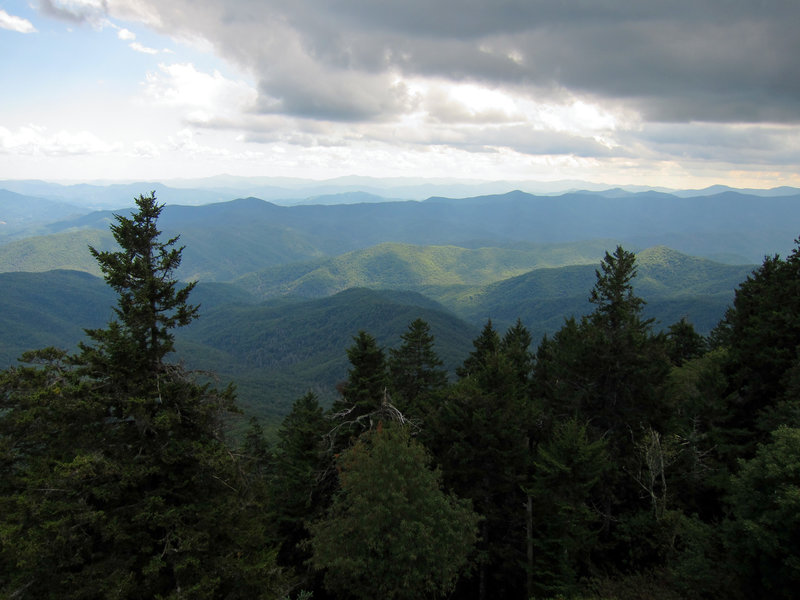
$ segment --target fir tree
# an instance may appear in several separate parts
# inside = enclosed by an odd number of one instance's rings
[[[180,288],[174,276],[182,251],[173,247],[176,239],[160,242],[156,221],[162,208],[152,195],[136,199],[138,210],[131,218],[119,216],[112,230],[121,250],[105,253],[93,251],[109,284],[119,293],[116,317],[107,328],[89,331],[90,340],[75,358],[47,350],[26,358],[45,360],[44,366],[13,369],[2,376],[0,430],[3,441],[3,479],[8,481],[0,524],[2,561],[14,566],[2,589],[9,596],[37,598],[268,597],[277,594],[274,557],[263,534],[266,527],[246,489],[236,457],[223,438],[224,415],[235,408],[233,388],[219,390],[197,382],[181,366],[165,361],[173,347],[173,329],[192,321],[197,309],[187,303],[192,284]]]
[[[423,319],[417,319],[408,326],[408,331],[401,336],[402,342],[399,348],[390,350],[389,369],[394,404],[409,417],[423,418],[429,411],[428,405],[433,394],[442,390],[447,385],[447,373],[441,368],[443,363],[434,350],[434,339],[430,332],[430,327]]]
[[[800,237],[794,250],[785,261],[777,256],[767,257],[759,268],[737,289],[732,307],[727,311],[723,324],[723,338],[728,354],[726,367],[729,383],[727,391],[728,414],[725,426],[727,433],[725,444],[730,450],[727,459],[732,468],[736,457],[752,457],[758,442],[767,442],[771,431],[782,424],[792,427],[800,425],[796,420],[798,413],[797,398],[786,394],[792,387],[800,343]]]
[[[315,395],[309,392],[295,401],[290,412],[284,419],[278,431],[275,458],[274,474],[270,481],[272,514],[278,532],[280,548],[279,559],[282,565],[291,566],[299,573],[307,569],[305,564],[311,553],[302,545],[309,538],[307,523],[320,517],[327,508],[333,491],[325,487],[327,480],[324,473],[329,467],[330,458],[325,437],[332,427]]]
[[[357,435],[365,429],[369,429],[373,425],[368,416],[380,408],[386,399],[389,381],[384,350],[378,346],[375,337],[361,330],[353,339],[355,343],[346,351],[351,365],[348,374],[348,379],[342,387],[340,397],[334,403],[332,409],[335,420],[340,426],[340,435]]]

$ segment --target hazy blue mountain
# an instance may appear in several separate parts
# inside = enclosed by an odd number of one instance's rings
[[[180,234],[188,249],[182,277],[227,280],[271,266],[336,255],[389,242],[419,245],[452,245],[466,248],[507,247],[522,243],[561,243],[603,238],[616,240],[631,249],[664,244],[686,253],[734,263],[760,263],[766,253],[788,254],[797,235],[796,223],[800,223],[800,196],[760,197],[728,192],[711,196],[687,198],[652,192],[607,196],[591,193],[574,193],[555,197],[535,196],[521,192],[458,199],[432,198],[423,202],[393,202],[283,207],[254,198],[200,206],[166,206],[159,224],[167,235]],[[112,217],[111,212],[99,212],[49,225],[47,230],[56,233],[82,228],[106,229]]]
[[[169,204],[196,205],[227,201],[237,198],[239,194],[230,194],[214,190],[202,189],[185,189],[170,187],[158,182],[141,182],[97,184],[72,184],[66,185],[36,180],[0,180],[0,187],[20,194],[35,196],[59,202],[64,202],[78,206],[83,210],[123,209],[134,205],[134,198],[154,190],[160,201]]]
[[[375,194],[362,191],[350,191],[337,193],[312,196],[296,202],[297,205],[326,205],[366,203],[393,202],[401,201],[404,199],[394,198],[387,198]]]
[[[456,198],[490,194],[501,194],[513,189],[519,189],[536,194],[558,194],[581,189],[598,191],[613,187],[608,185],[575,180],[566,180],[550,182],[532,181],[491,181],[444,178],[416,178],[406,177],[382,178],[359,176],[345,176],[321,181],[281,177],[242,177],[222,175],[198,179],[165,181],[169,186],[184,188],[211,189],[232,194],[238,197],[254,196],[282,205],[292,205],[305,202],[309,198],[317,196],[332,196],[354,192],[363,192],[384,198],[395,198],[413,200],[423,200],[432,196],[440,196]],[[638,186],[625,186],[633,191],[648,189]]]
[[[4,189],[0,189],[0,243],[25,234],[30,235],[40,225],[77,216],[86,211],[72,204],[33,196],[20,194]]]
[[[680,190],[671,192],[673,195],[681,197],[693,197],[713,195],[726,192],[732,192],[756,196],[767,197],[777,197],[796,196],[800,193],[800,189],[795,187],[783,186],[767,189],[755,189],[751,188],[741,189],[733,188],[723,185],[714,185],[698,190]]]

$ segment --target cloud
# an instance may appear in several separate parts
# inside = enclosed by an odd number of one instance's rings
[[[63,130],[53,133],[49,132],[45,127],[34,125],[27,125],[12,131],[4,127],[0,127],[0,153],[35,156],[59,156],[109,153],[119,149],[119,144],[111,144],[86,131],[69,131]]]
[[[136,39],[136,35],[132,32],[127,29],[123,28],[118,31],[118,38],[125,41],[132,41]]]
[[[5,29],[25,34],[26,33],[34,33],[38,32],[31,22],[23,18],[8,14],[5,10],[0,9],[0,29]]]
[[[108,0],[113,9],[130,14],[134,10],[164,32],[198,35],[210,41],[221,55],[252,71],[258,78],[260,92],[277,102],[266,106],[296,116],[351,120],[385,118],[411,109],[401,87],[386,83],[397,78],[429,77],[494,86],[523,88],[540,98],[556,98],[565,90],[576,96],[624,103],[650,120],[689,122],[694,120],[726,122],[800,121],[800,39],[794,28],[800,17],[800,4],[793,0],[775,0],[768,4],[741,2],[720,4],[717,0],[678,0],[668,3],[644,3],[639,0],[621,0],[580,4],[542,0],[473,1],[371,0],[307,0],[303,2],[229,0],[198,4],[185,0],[168,2]]]
[[[103,22],[108,10],[108,4],[106,0],[39,0],[39,6],[43,13],[49,16],[72,23],[87,23],[93,26],[100,26]]]
[[[133,42],[128,46],[132,49],[138,52],[151,55],[158,54],[159,50],[152,48],[144,46],[137,42]]]
[[[145,94],[148,99],[158,104],[182,108],[185,112],[186,119],[198,124],[238,116],[249,111],[256,101],[257,91],[244,81],[236,81],[226,78],[217,71],[210,74],[197,70],[192,63],[159,64],[159,72],[148,72],[145,84]]]
[[[356,149],[395,148],[404,153],[443,152],[455,162],[466,151],[488,163],[514,156],[516,161],[548,165],[612,163],[633,172],[646,162],[664,170],[687,165],[800,165],[800,39],[794,27],[800,20],[800,1],[776,0],[764,3],[710,0],[559,2],[548,0],[382,0],[296,0],[204,0],[107,0],[108,17],[140,23],[176,39],[198,39],[246,76],[247,82],[199,70],[189,63],[162,65],[145,81],[145,96],[159,105],[179,107],[185,123],[197,131],[234,131],[240,140],[285,148],[330,149],[340,158]]]

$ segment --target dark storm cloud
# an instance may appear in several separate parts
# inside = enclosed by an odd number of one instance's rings
[[[414,102],[388,81],[389,75],[434,77],[524,90],[544,99],[565,93],[623,103],[652,121],[797,122],[800,118],[800,40],[795,28],[800,20],[800,3],[795,0],[692,0],[664,1],[622,0],[393,0],[378,2],[374,0],[224,0],[151,2],[149,9],[158,13],[162,30],[198,34],[213,42],[220,53],[253,70],[263,91],[273,102],[261,103],[268,112],[276,110],[294,115],[339,120],[381,119],[407,111]],[[123,7],[140,7],[147,3],[120,0]]]

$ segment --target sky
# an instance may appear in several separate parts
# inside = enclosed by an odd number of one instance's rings
[[[691,190],[714,184],[759,188],[800,184],[800,1],[791,0],[0,0],[0,179],[93,180],[164,180],[218,175],[279,176],[324,179],[348,175],[503,180],[579,180],[618,185],[647,185]]]

